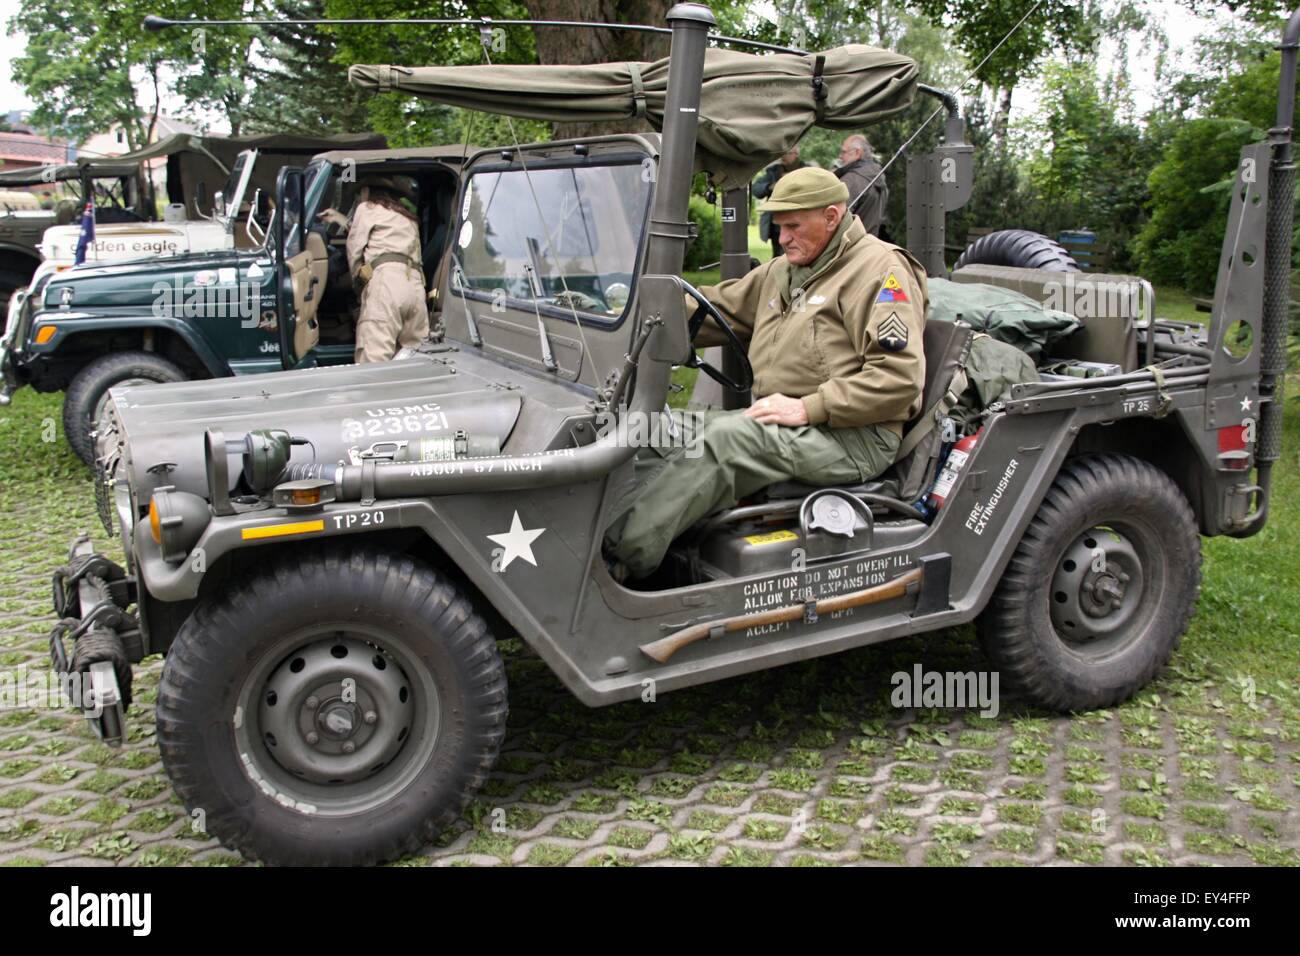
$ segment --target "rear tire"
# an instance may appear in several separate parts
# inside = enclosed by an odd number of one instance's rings
[[[205,830],[245,856],[278,865],[369,865],[413,852],[454,822],[493,767],[505,732],[507,709],[506,675],[491,632],[464,596],[435,570],[408,557],[362,547],[286,556],[228,584],[194,610],[170,648],[158,693],[157,735],[165,768],[192,818],[200,810]]]
[[[1058,711],[1082,711],[1115,705],[1133,696],[1164,667],[1189,625],[1199,591],[1201,555],[1197,521],[1184,495],[1166,474],[1146,462],[1122,454],[1083,456],[1066,463],[1031,522],[978,625],[982,645],[1008,685],[1042,707]]]
[[[1078,264],[1062,246],[1044,235],[1029,230],[1011,229],[993,232],[981,237],[968,245],[953,267],[954,271],[968,265],[978,264],[1036,269],[1059,272],[1080,272]]]
[[[70,446],[85,463],[93,467],[95,455],[92,434],[110,388],[127,381],[162,383],[184,381],[189,377],[174,363],[153,353],[130,351],[105,355],[90,362],[76,374],[66,390],[63,411],[64,431]]]

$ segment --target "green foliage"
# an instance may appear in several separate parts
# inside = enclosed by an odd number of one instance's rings
[[[549,125],[442,106],[408,96],[386,93],[363,98],[369,128],[387,135],[393,147],[465,142],[467,137],[475,145],[509,145],[517,138],[520,143],[549,139]],[[347,65],[358,63],[383,63],[415,66],[473,64],[485,62],[478,31],[474,27],[363,25],[334,29],[335,43],[333,56],[338,72],[345,75]],[[452,18],[466,16],[465,5],[445,0],[323,0],[326,13],[331,18]],[[495,63],[536,63],[535,35],[529,27],[505,27],[503,49],[488,52]],[[473,15],[497,18],[524,18],[529,15],[523,5],[505,0],[490,0],[474,4]]]
[[[974,162],[974,184],[970,200],[964,207],[948,218],[948,235],[958,239],[965,237],[970,226],[987,226],[995,228],[1039,228],[1030,212],[1031,198],[1028,179],[1023,168],[1025,164],[1021,156],[1006,144],[1000,144],[995,140],[991,117],[985,104],[975,100],[966,115],[968,141],[975,147]]]
[[[9,30],[25,32],[29,42],[22,55],[10,62],[12,76],[38,105],[31,117],[33,125],[81,140],[117,122],[123,125],[128,144],[133,148],[146,141],[158,111],[158,96],[142,100],[131,75],[133,66],[146,84],[157,83],[166,52],[157,36],[138,29],[148,6],[146,2],[115,3],[111,6],[90,0],[24,0],[17,13],[8,21]]]
[[[370,129],[369,94],[348,84],[346,67],[336,61],[339,46],[336,31],[328,28],[283,23],[261,28],[262,54],[268,65],[254,69],[255,84],[246,112],[245,131],[318,133],[322,132],[364,132]],[[324,18],[327,14],[327,0],[270,0],[273,17],[282,20]]]
[[[1050,53],[1089,50],[1096,39],[1096,25],[1090,6],[1071,0],[993,0],[912,0],[912,5],[936,23],[942,23],[950,28],[967,60],[978,67],[976,77],[989,86],[998,89],[1012,88],[1031,74],[1041,59]]]
[[[1134,245],[1143,273],[1155,281],[1181,285],[1193,292],[1206,293],[1213,289],[1222,239],[1226,225],[1229,193],[1223,187],[1232,180],[1242,145],[1261,139],[1274,120],[1281,59],[1275,52],[1232,69],[1227,67],[1210,89],[1188,81],[1180,85],[1181,94],[1202,103],[1207,116],[1186,123],[1174,134],[1164,157],[1149,175],[1151,218]],[[1210,44],[1205,60],[1215,69],[1223,55],[1222,45]],[[1255,55],[1248,46],[1243,56]]]
[[[171,30],[151,34],[140,27],[147,13],[180,18],[191,16],[192,9],[180,0],[22,0],[19,10],[9,21],[9,29],[24,32],[29,42],[23,54],[11,61],[12,76],[38,104],[32,115],[33,125],[79,141],[120,123],[131,150],[151,141],[166,80],[193,105],[221,109],[237,129],[248,94],[246,80],[251,69],[248,52],[254,33],[245,27],[198,31]],[[212,0],[204,6],[204,16],[219,18],[258,14],[261,8],[256,2],[250,8],[238,0]]]
[[[722,227],[719,209],[700,196],[691,195],[689,205],[689,216],[696,228],[697,236],[687,247],[685,255],[684,270],[700,270],[705,266],[719,261],[722,247]]]
[[[1147,199],[1147,172],[1158,161],[1162,140],[1125,117],[1123,93],[1108,89],[1092,61],[1070,64],[1051,63],[1044,68],[1043,98],[1037,115],[1022,126],[1022,135],[1038,145],[1026,166],[1031,191],[1029,217],[1037,231],[1053,236],[1066,229],[1089,229],[1097,233],[1098,242],[1111,246],[1117,254],[1111,268],[1123,269],[1129,266],[1124,250],[1145,221],[1144,205]]]
[[[1193,292],[1205,293],[1213,290],[1227,214],[1226,193],[1204,191],[1234,171],[1240,148],[1253,138],[1240,124],[1219,117],[1191,120],[1173,139],[1166,154],[1150,173],[1151,208],[1150,219],[1137,238],[1134,249],[1143,275],[1153,281],[1182,286]]]

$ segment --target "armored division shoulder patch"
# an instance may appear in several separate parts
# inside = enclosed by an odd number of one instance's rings
[[[883,348],[889,351],[896,352],[903,350],[908,344],[909,331],[906,322],[895,312],[891,312],[888,317],[881,321],[878,328],[878,340]]]
[[[891,269],[887,275],[877,299],[876,303],[885,303],[900,302],[905,303],[909,301],[906,293]]]

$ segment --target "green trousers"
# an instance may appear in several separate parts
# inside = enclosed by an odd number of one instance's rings
[[[615,505],[605,537],[606,552],[624,564],[634,577],[646,576],[659,566],[672,541],[690,526],[715,511],[735,506],[738,501],[776,482],[794,480],[813,485],[856,484],[876,477],[893,463],[900,440],[890,428],[880,425],[849,428],[763,425],[739,411],[705,411],[687,440],[638,452],[636,484]]]

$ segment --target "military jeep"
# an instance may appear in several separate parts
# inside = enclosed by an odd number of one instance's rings
[[[893,52],[855,45],[819,54],[706,51],[713,16],[705,6],[681,3],[668,13],[673,46],[666,62],[589,67],[353,67],[355,82],[521,116],[647,116],[663,130],[474,151],[452,210],[453,245],[439,283],[445,338],[389,364],[285,371],[257,377],[112,389],[99,442],[96,488],[106,529],[121,535],[127,564],[117,566],[80,539],[56,574],[52,661],[105,741],[121,742],[133,662],[166,653],[157,702],[157,743],[178,795],[228,847],[273,864],[361,864],[409,853],[453,822],[492,768],[506,729],[507,685],[495,638],[517,633],[583,703],[597,707],[974,621],[1003,680],[1043,707],[1067,712],[1114,705],[1135,693],[1164,666],[1186,628],[1199,591],[1200,535],[1251,536],[1267,521],[1271,466],[1277,460],[1294,175],[1289,138],[1300,11],[1287,23],[1277,129],[1243,151],[1208,329],[1148,317],[1122,331],[1123,366],[1106,374],[1026,382],[983,411],[980,436],[940,509],[925,513],[893,474],[854,487],[814,488],[783,482],[681,535],[655,577],[625,586],[609,571],[600,547],[610,507],[636,481],[637,444],[603,423],[661,416],[674,367],[690,360],[692,331],[723,318],[704,301],[688,310],[681,276],[693,166],[719,171],[728,197],[813,124],[859,126],[903,108],[917,91],[915,63]],[[960,322],[927,322],[923,411],[907,430],[941,438],[915,444],[929,478],[957,435],[941,424],[967,363],[973,331]],[[951,111],[946,144],[908,168],[924,192],[914,235],[932,263],[943,215],[969,195],[970,150]],[[310,345],[310,250],[300,244],[305,216],[285,215],[275,261],[291,277],[280,319],[285,352]],[[985,281],[1041,281],[1038,271],[984,265]],[[733,342],[731,369],[706,371],[743,386],[745,355]],[[727,252],[742,269],[749,259],[732,228]],[[755,112],[765,119],[757,141],[744,133]],[[1106,325],[1084,329],[1112,350]]]
[[[39,391],[65,390],[63,428],[69,444],[90,465],[93,461],[93,432],[114,384],[183,381],[353,361],[355,304],[340,236],[313,222],[314,213],[332,203],[346,210],[353,197],[357,175],[387,170],[414,177],[423,191],[420,199],[426,271],[432,282],[448,232],[446,224],[455,190],[463,147],[413,150],[337,150],[301,157],[309,161],[306,169],[282,164],[293,153],[279,151],[263,157],[256,149],[242,152],[235,162],[226,191],[215,194],[227,214],[215,228],[226,240],[189,253],[43,272],[29,293],[20,292],[11,309],[9,327],[0,348],[6,391],[28,383]],[[304,268],[320,286],[315,291],[303,288],[298,342],[282,335],[278,319],[290,281],[288,272]],[[291,264],[278,257],[281,231],[275,209],[306,218],[310,228],[295,240],[301,247],[290,252]],[[310,346],[301,336],[312,333]]]
[[[19,289],[39,282],[47,272],[61,271],[74,264],[85,203],[95,203],[96,236],[86,249],[84,261],[98,263],[152,256],[198,252],[253,241],[246,233],[228,229],[228,221],[243,216],[234,195],[241,176],[231,172],[238,163],[252,170],[253,164],[239,158],[254,150],[263,162],[248,194],[250,198],[258,187],[268,194],[280,165],[327,148],[369,148],[387,145],[382,135],[348,134],[336,137],[309,137],[287,134],[236,137],[179,133],[119,156],[80,156],[73,162],[0,171],[0,189],[36,187],[59,195],[52,208],[0,210],[0,315],[7,315],[10,296]],[[155,166],[164,172],[163,195],[156,195]]]

